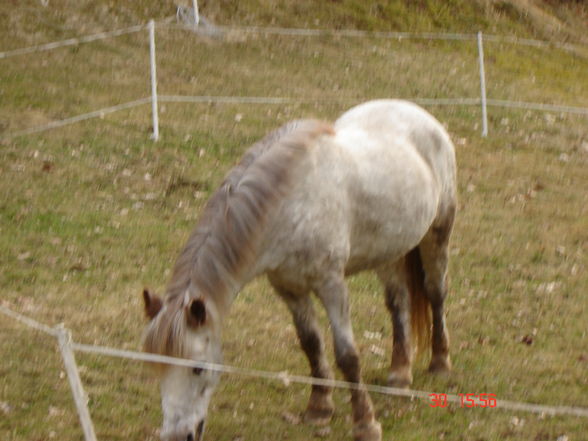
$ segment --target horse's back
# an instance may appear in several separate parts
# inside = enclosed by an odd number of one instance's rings
[[[453,145],[448,134],[442,124],[426,111],[414,103],[401,100],[375,100],[358,105],[343,114],[335,123],[335,128],[338,133],[362,132],[372,139],[378,139],[384,149],[404,147],[415,150],[428,164],[434,173],[439,174],[438,181],[450,181],[455,179],[455,154]],[[357,145],[357,149],[364,149],[370,145]]]
[[[387,167],[388,173],[405,175],[408,180],[418,178],[419,174],[415,168],[416,164],[425,165],[435,182],[431,184],[439,190],[438,216],[442,217],[456,202],[456,168],[454,147],[447,132],[440,122],[422,108],[413,103],[401,100],[376,100],[361,104],[344,113],[334,124],[339,139],[343,140],[342,145],[359,158],[372,155],[378,158],[378,164],[369,164],[373,167]],[[394,161],[383,161],[382,159],[390,156],[394,157]]]
[[[356,107],[342,115],[335,123],[335,135],[321,137],[313,147],[307,163],[291,193],[285,200],[273,226],[270,240],[273,250],[263,259],[278,271],[282,261],[287,271],[315,271],[311,267],[316,262],[336,261],[343,265],[347,273],[375,267],[383,262],[401,257],[419,243],[437,217],[447,175],[451,175],[453,147],[441,125],[425,111],[414,105],[400,101],[372,101]]]

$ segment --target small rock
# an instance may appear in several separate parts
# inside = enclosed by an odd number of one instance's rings
[[[371,352],[376,355],[381,357],[385,357],[386,354],[384,349],[380,347],[375,345],[371,345],[370,348],[370,352]]]
[[[316,438],[317,437],[320,438],[324,438],[328,437],[331,433],[331,429],[329,426],[325,426],[316,430],[314,434]]]
[[[19,261],[23,261],[29,259],[31,257],[31,253],[29,252],[25,252],[18,255],[17,258]]]
[[[50,406],[49,409],[48,413],[49,417],[59,417],[63,415],[64,413],[64,411],[54,406]]]
[[[543,283],[538,286],[537,291],[540,294],[551,294],[553,293],[561,287],[561,283],[559,282],[546,282],[548,283]]]
[[[301,418],[297,415],[293,414],[289,412],[285,412],[283,413],[282,414],[282,419],[288,423],[294,425],[299,425],[301,422]]]
[[[514,427],[519,427],[524,425],[524,420],[519,418],[515,416],[510,420],[511,425]]]
[[[0,411],[6,415],[7,415],[12,411],[12,407],[6,402],[0,401]]]
[[[363,335],[365,339],[372,340],[378,340],[378,341],[382,340],[382,334],[381,332],[377,332],[366,331],[365,330]]]

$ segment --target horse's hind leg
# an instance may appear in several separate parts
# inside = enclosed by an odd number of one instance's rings
[[[432,335],[432,356],[429,368],[430,372],[448,372],[451,368],[449,352],[449,337],[445,321],[444,302],[448,292],[447,281],[448,256],[449,252],[449,239],[453,225],[454,209],[450,213],[443,222],[436,222],[419,245],[420,254],[425,276],[425,293],[431,304],[433,324]]]
[[[388,385],[395,387],[408,387],[412,382],[412,373],[411,369],[412,357],[411,330],[410,305],[410,298],[407,284],[404,258],[395,263],[385,265],[377,269],[377,273],[384,286],[386,305],[391,315],[393,330],[393,340],[392,359],[390,371],[388,378]]]
[[[331,379],[333,376],[325,355],[323,339],[316,318],[312,301],[308,293],[298,295],[281,288],[275,289],[287,305],[292,315],[300,343],[309,361],[312,376],[321,379]],[[318,385],[313,385],[308,405],[304,415],[304,420],[310,423],[318,425],[324,425],[329,423],[334,412],[334,405],[332,399],[332,388]]]
[[[326,309],[331,325],[334,341],[336,362],[342,372],[346,381],[357,384],[357,388],[351,389],[351,400],[353,416],[353,433],[355,441],[381,441],[381,425],[376,421],[372,402],[366,389],[361,380],[359,356],[354,341],[353,333],[349,315],[347,288],[341,270],[340,274],[329,274],[321,283],[316,286],[316,292]]]

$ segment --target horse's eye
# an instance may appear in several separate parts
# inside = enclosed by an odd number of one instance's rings
[[[203,371],[203,369],[201,368],[196,367],[192,369],[193,374],[199,376]]]

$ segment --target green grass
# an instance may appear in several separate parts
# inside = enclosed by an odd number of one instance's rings
[[[310,100],[286,105],[160,104],[161,142],[150,142],[151,122],[149,105],[43,133],[0,141],[0,303],[48,324],[64,323],[80,342],[138,350],[144,322],[140,294],[144,285],[162,291],[174,260],[196,221],[200,208],[244,150],[271,129],[291,119],[308,116],[333,119],[352,104],[373,97],[478,97],[476,42],[437,42],[339,38],[231,37],[226,41],[202,39],[177,30],[157,29],[159,92],[166,95],[283,96]],[[476,107],[429,107],[448,128],[457,145],[460,209],[452,244],[451,287],[447,310],[455,371],[446,379],[426,376],[426,358],[415,365],[415,388],[456,393],[494,393],[501,399],[588,407],[586,334],[588,226],[588,134],[585,116],[490,108],[490,138],[480,138],[480,110]],[[147,32],[41,54],[0,60],[0,135],[149,95]],[[501,32],[539,38],[547,32],[522,19],[504,1],[489,12],[471,2],[378,2],[291,2],[286,5],[257,1],[203,3],[203,15],[221,23],[423,31]],[[81,440],[82,434],[56,344],[50,338],[2,317],[0,323],[0,440]],[[573,441],[585,438],[582,418],[546,417],[501,410],[432,409],[422,402],[373,395],[386,440],[554,440],[563,434]],[[100,440],[155,439],[161,419],[157,386],[150,369],[129,361],[76,354],[98,436]],[[309,388],[225,375],[212,402],[207,440],[305,440],[315,437],[315,428],[285,422],[283,414],[303,411]],[[585,106],[588,89],[588,60],[577,53],[486,43],[488,91],[491,98]],[[286,309],[261,279],[248,286],[235,301],[224,335],[225,360],[231,365],[304,374],[308,369]],[[136,2],[129,4],[54,1],[44,10],[32,1],[0,7],[0,48],[4,50],[131,24],[173,13],[163,2]],[[366,381],[382,385],[385,380],[391,346],[389,322],[378,283],[368,274],[349,279],[354,327]],[[348,393],[337,391],[337,410],[328,440],[350,439]],[[364,331],[383,333],[382,341],[369,339]],[[384,358],[370,350],[373,344],[387,351]],[[533,336],[532,345],[521,343],[524,336]],[[328,336],[327,320],[321,312],[322,324]],[[554,4],[546,10],[563,14]]]

